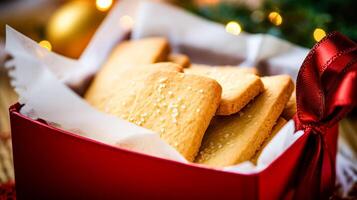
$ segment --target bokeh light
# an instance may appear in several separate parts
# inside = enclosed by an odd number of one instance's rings
[[[242,30],[241,26],[238,22],[234,21],[231,21],[227,23],[225,27],[226,31],[231,34],[235,35],[239,35],[240,34]]]
[[[314,36],[315,41],[317,41],[317,42],[324,38],[326,36],[326,32],[322,29],[320,28],[316,28],[313,33],[313,38]]]
[[[50,42],[46,40],[43,40],[39,42],[39,45],[45,48],[50,51],[52,50],[52,46]]]
[[[103,11],[103,12],[108,10],[111,6],[113,2],[112,0],[96,0],[96,6],[98,10]]]
[[[269,12],[268,18],[270,22],[276,26],[278,26],[282,24],[283,20],[282,16],[277,12],[271,12],[270,14]]]

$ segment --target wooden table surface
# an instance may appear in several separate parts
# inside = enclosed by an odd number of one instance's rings
[[[9,83],[9,78],[5,70],[0,66],[0,183],[4,183],[14,179],[14,175],[12,158],[11,147],[10,128],[8,110],[9,106],[17,101],[17,96],[11,87]]]

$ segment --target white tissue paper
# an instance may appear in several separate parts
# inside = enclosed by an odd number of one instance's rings
[[[125,38],[129,31],[128,27],[121,26],[121,17],[130,16],[134,21],[134,26],[132,30],[132,38],[136,39],[150,36],[164,36],[168,38],[174,51],[188,54],[193,62],[212,64],[229,64],[251,66],[265,66],[258,68],[267,74],[276,74],[287,73],[296,78],[299,67],[309,50],[298,47],[269,35],[240,33],[237,37],[226,32],[222,25],[199,18],[175,7],[161,3],[149,2],[137,0],[121,0],[111,11],[101,25],[79,60],[70,59],[48,51],[40,46],[35,42],[8,26],[6,28],[6,50],[13,58],[6,65],[10,70],[13,85],[20,98],[19,102],[25,105],[21,108],[21,113],[35,119],[40,118],[45,120],[54,126],[103,143],[122,147],[154,156],[189,163],[176,150],[161,140],[157,134],[151,131],[115,117],[98,111],[93,108],[81,97],[68,87],[80,88],[86,78],[96,72],[110,52],[112,47]],[[295,133],[292,119],[271,141],[265,148],[258,160],[256,165],[246,162],[233,166],[224,168],[223,170],[247,174],[256,173],[264,169],[280,155],[302,135],[302,131]]]

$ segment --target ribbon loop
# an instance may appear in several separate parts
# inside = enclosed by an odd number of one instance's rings
[[[303,130],[310,133],[310,132],[314,134],[324,135],[329,127],[329,125],[325,124],[322,123],[317,125],[305,124],[300,122],[296,114],[293,119],[294,119],[296,127],[296,130]]]
[[[357,99],[356,93],[357,83],[357,65],[356,61],[357,55],[357,45],[352,41],[341,34],[334,32],[315,45],[306,58],[301,67],[297,79],[297,116],[302,124],[309,124],[315,126],[319,126],[328,124],[333,125],[349,111],[355,106]]]
[[[304,130],[305,134],[309,134],[310,144],[304,157],[296,190],[297,190],[295,199],[307,199],[326,198],[326,192],[332,190],[335,176],[335,159],[336,153],[331,146],[328,146],[329,142],[326,134],[337,131],[336,126],[339,120],[347,114],[357,103],[357,44],[341,34],[334,31],[314,46],[304,61],[299,72],[296,85],[297,113],[294,117],[297,130]],[[307,187],[311,191],[306,192]]]

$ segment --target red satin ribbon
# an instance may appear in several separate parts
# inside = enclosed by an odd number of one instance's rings
[[[317,199],[328,198],[334,186],[335,174],[335,154],[331,150],[327,141],[327,134],[337,127],[337,122],[349,112],[357,104],[357,44],[347,38],[340,33],[334,32],[316,44],[305,59],[300,69],[297,79],[296,87],[297,107],[297,113],[294,117],[297,130],[304,130],[305,134],[309,134],[308,148],[305,154],[304,162],[300,171],[294,197],[297,199]]]

